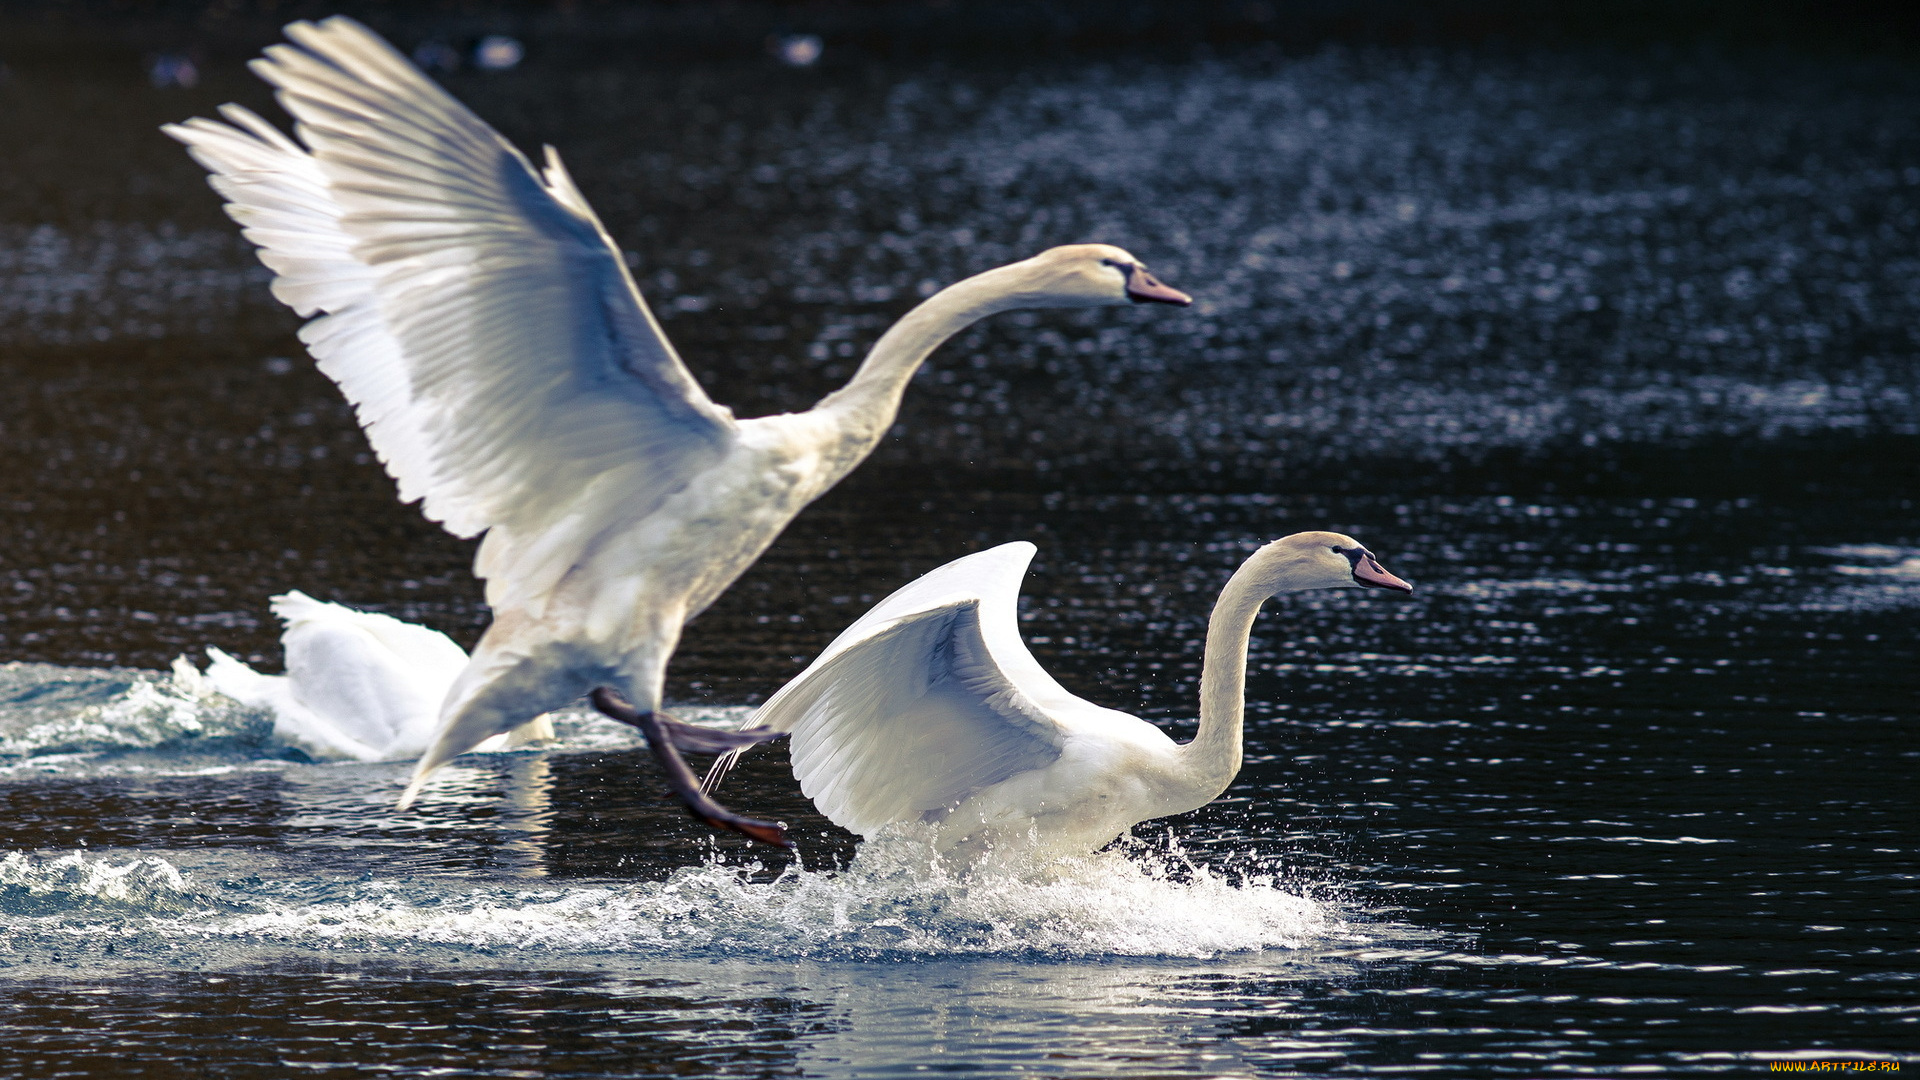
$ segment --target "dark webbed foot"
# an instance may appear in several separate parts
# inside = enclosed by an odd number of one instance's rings
[[[727,809],[705,794],[680,754],[681,749],[702,753],[720,753],[747,747],[785,734],[765,731],[731,732],[687,725],[661,713],[639,711],[608,687],[594,689],[589,697],[596,709],[609,717],[640,729],[674,790],[692,816],[712,827],[734,831],[760,842],[792,849],[784,824],[749,818]]]

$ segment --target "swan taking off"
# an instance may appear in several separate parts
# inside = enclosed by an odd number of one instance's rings
[[[379,613],[364,612],[292,591],[272,598],[271,609],[286,624],[281,638],[287,672],[280,676],[262,675],[217,647],[207,647],[211,663],[205,676],[215,689],[247,705],[272,711],[275,737],[318,760],[392,761],[413,758],[424,752],[436,730],[440,705],[469,658],[464,650],[444,634]],[[544,714],[475,748],[479,750],[509,749],[554,738],[550,720]]]
[[[236,104],[222,107],[227,123],[201,118],[166,127],[212,173],[211,182],[275,276],[273,294],[310,320],[300,333],[323,372],[341,386],[401,494],[459,537],[486,534],[474,563],[496,617],[441,708],[441,727],[400,802],[408,806],[433,771],[458,753],[590,691],[601,710],[640,727],[691,811],[709,823],[784,844],[781,827],[741,817],[709,801],[675,751],[706,737],[659,714],[663,675],[684,623],[705,608],[768,546],[794,515],[864,459],[890,427],[908,381],[932,349],[971,323],[1005,309],[1191,302],[1119,248],[1092,244],[1057,248],[954,284],[916,307],[882,336],[849,383],[807,412],[739,421],[705,395],[656,323],[616,247],[550,147],[541,169],[364,26],[338,17],[286,27],[292,45],[274,45],[252,65],[297,122],[298,143]]]
[[[1076,698],[1045,672],[1025,647],[1016,622],[1020,581],[1036,549],[1030,542],[1009,543],[947,563],[888,596],[834,640],[815,661],[756,712],[752,725],[790,733],[792,767],[803,791],[828,819],[866,838],[893,822],[932,824],[937,848],[967,860],[993,848],[1033,849],[1045,855],[1092,852],[1144,820],[1190,811],[1210,803],[1226,789],[1241,766],[1245,664],[1251,629],[1263,601],[1279,593],[1349,585],[1412,592],[1353,538],[1330,532],[1304,532],[1270,542],[1250,556],[1225,585],[1209,621],[1201,679],[1199,731],[1193,741],[1179,746],[1150,722]],[[738,752],[720,758],[707,779],[709,789],[725,774]]]

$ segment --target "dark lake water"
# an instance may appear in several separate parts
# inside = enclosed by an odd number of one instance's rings
[[[778,749],[748,758],[729,798],[794,823],[799,859],[706,834],[668,804],[646,752],[614,725],[570,712],[555,751],[469,756],[415,813],[390,810],[407,766],[288,762],[262,719],[167,666],[212,644],[273,669],[280,655],[266,597],[290,588],[427,623],[471,644],[487,618],[462,545],[398,504],[336,391],[310,368],[258,265],[159,123],[266,96],[236,64],[213,63],[198,89],[153,90],[138,67],[17,62],[0,98],[0,774],[0,1074],[888,1077],[924,1073],[1082,1077],[1765,1073],[1771,1060],[1920,1060],[1920,741],[1920,72],[1891,62],[1769,53],[1324,49],[1301,54],[984,66],[550,63],[450,83],[521,145],[557,144],[702,381],[744,416],[803,407],[849,374],[863,349],[924,290],[1062,241],[1119,242],[1199,300],[1193,309],[1006,316],[957,338],[917,379],[894,437],[689,630],[669,690],[693,717],[740,718],[880,595],[954,556],[1017,538],[1040,544],[1021,617],[1035,654],[1075,692],[1190,732],[1201,630],[1214,593],[1253,544],[1303,528],[1350,531],[1418,587],[1412,598],[1316,593],[1272,602],[1254,637],[1246,770],[1224,799],[1083,861],[1028,874],[952,880],[908,843],[862,849],[804,801]]]

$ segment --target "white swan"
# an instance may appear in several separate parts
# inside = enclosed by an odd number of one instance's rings
[[[1023,644],[1016,619],[1020,581],[1036,548],[1026,541],[1006,544],[946,564],[893,593],[837,637],[815,661],[758,709],[750,725],[790,733],[792,767],[803,791],[828,819],[866,838],[893,822],[933,824],[936,847],[969,859],[991,848],[1031,846],[1041,853],[1083,853],[1099,848],[1141,821],[1197,809],[1220,796],[1240,769],[1246,654],[1255,618],[1264,600],[1280,592],[1347,586],[1412,591],[1351,537],[1329,532],[1304,532],[1270,542],[1247,559],[1224,587],[1213,610],[1206,637],[1197,737],[1180,746],[1149,722],[1077,698],[1046,673]],[[716,761],[706,786],[715,786],[739,752]]]
[[[418,757],[435,734],[441,702],[468,660],[466,652],[444,634],[382,614],[361,611],[294,591],[271,598],[271,609],[286,624],[281,638],[287,674],[264,676],[215,646],[206,648],[211,661],[205,676],[214,688],[244,704],[272,711],[275,736],[317,760],[392,761]],[[475,747],[479,751],[507,749],[554,739],[550,720],[544,715]]]
[[[974,321],[1009,308],[1191,302],[1115,246],[1065,246],[951,285],[908,313],[879,340],[850,382],[806,413],[739,420],[706,397],[659,328],[613,243],[550,147],[542,170],[364,26],[338,17],[285,28],[294,45],[273,45],[252,65],[298,122],[301,146],[238,105],[221,109],[230,124],[199,118],[164,129],[190,148],[275,277],[273,293],[311,321],[300,332],[324,372],[341,386],[405,500],[423,499],[424,513],[461,537],[486,533],[474,564],[496,616],[442,709],[442,728],[400,801],[407,806],[436,767],[475,744],[590,691],[601,710],[640,727],[696,817],[773,842],[785,842],[777,826],[736,816],[706,799],[668,740],[700,740],[658,713],[663,675],[684,623],[711,603],[764,550],[792,517],[860,462],[888,430],[910,377],[933,348]]]

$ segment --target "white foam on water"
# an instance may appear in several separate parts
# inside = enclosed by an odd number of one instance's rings
[[[101,908],[130,910],[139,913],[176,912],[198,900],[186,874],[162,857],[144,856],[122,861],[75,852],[60,856],[40,857],[11,851],[0,858],[0,911],[12,914],[56,914],[68,911],[98,912]]]
[[[1182,854],[1113,850],[1041,865],[960,872],[937,861],[924,837],[906,836],[870,841],[847,868],[831,871],[792,869],[771,880],[755,880],[759,865],[731,865],[715,859],[678,871],[664,881],[554,887],[474,886],[388,878],[347,882],[278,881],[202,888],[166,860],[148,856],[121,863],[75,854],[51,858],[12,854],[0,863],[0,894],[31,893],[33,914],[68,912],[87,923],[41,929],[233,944],[389,953],[431,946],[563,955],[645,952],[683,955],[866,959],[1016,955],[1082,958],[1109,956],[1198,958],[1353,940],[1356,932],[1332,906],[1290,892],[1268,875],[1225,873],[1189,862]],[[105,900],[126,913],[117,928],[99,925]]]
[[[310,941],[392,942],[396,939],[495,948],[573,951],[652,949],[796,956],[940,956],[1039,953],[1055,955],[1208,956],[1222,952],[1294,947],[1324,936],[1335,922],[1324,906],[1281,890],[1269,881],[1233,881],[1212,872],[1155,858],[1108,853],[1051,864],[1043,870],[956,873],[938,864],[923,844],[899,841],[868,847],[843,872],[791,871],[770,882],[753,881],[752,869],[713,862],[679,871],[666,881],[596,888],[508,892],[487,889],[416,904],[397,892],[235,918],[219,926],[224,933]]]
[[[270,731],[271,720],[262,712],[242,706],[214,690],[191,665],[178,660],[170,672],[123,669],[88,669],[24,663],[0,664],[0,758],[31,758],[55,755],[155,748],[220,739],[257,743]]]
[[[0,777],[23,774],[87,775],[120,772],[204,774],[210,771],[261,766],[280,768],[292,764],[280,757],[288,746],[274,735],[271,711],[242,704],[219,692],[184,655],[166,672],[137,669],[68,667],[43,663],[0,662]],[[563,752],[615,752],[645,745],[636,730],[583,707],[569,707],[552,713],[557,742],[547,748]],[[740,726],[753,711],[750,706],[673,705],[675,716],[689,723],[730,728]],[[132,761],[124,760],[130,751],[156,751]]]

